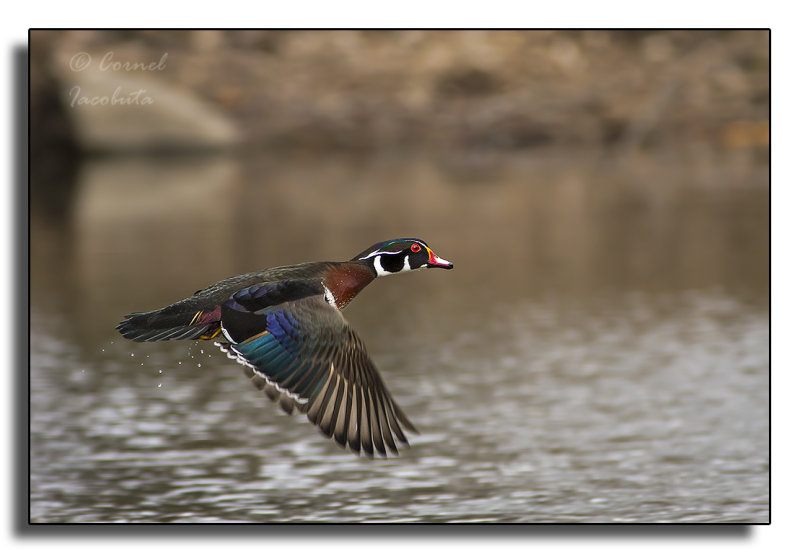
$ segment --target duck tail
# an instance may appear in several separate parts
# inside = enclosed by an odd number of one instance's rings
[[[191,309],[180,302],[162,309],[144,312],[135,312],[124,316],[124,320],[118,324],[116,328],[124,337],[137,342],[148,341],[213,339],[221,332],[219,306],[209,311]]]

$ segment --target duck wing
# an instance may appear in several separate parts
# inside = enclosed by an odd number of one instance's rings
[[[264,283],[245,288],[233,294],[221,307],[221,329],[229,342],[219,346],[253,373],[248,375],[259,385],[269,386],[280,392],[283,406],[287,397],[327,436],[357,453],[364,452],[367,456],[397,454],[397,442],[408,445],[403,429],[418,432],[390,395],[360,338],[346,321],[339,310],[325,299],[325,288],[319,281],[310,279]]]

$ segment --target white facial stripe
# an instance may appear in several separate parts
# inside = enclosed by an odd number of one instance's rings
[[[380,251],[375,251],[359,259],[363,260],[368,259],[368,258],[378,256],[384,254],[395,254],[398,252]]]
[[[384,254],[394,255],[400,253],[397,251],[386,251],[376,250],[358,259],[363,260]],[[424,248],[428,249],[428,247],[423,243],[418,243]]]
[[[407,271],[410,271],[411,269],[409,261],[409,257],[407,254],[404,258],[404,262],[403,269],[402,268],[401,272]]]
[[[374,268],[378,277],[386,276],[392,273],[384,270],[380,262],[380,256],[375,256],[373,262]]]

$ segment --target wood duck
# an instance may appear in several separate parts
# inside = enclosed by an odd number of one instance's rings
[[[225,341],[214,342],[231,358],[245,366],[245,373],[258,388],[290,415],[296,407],[327,436],[358,454],[362,452],[368,457],[398,453],[395,441],[409,445],[402,429],[418,432],[390,395],[361,340],[342,315],[341,310],[375,278],[423,268],[453,269],[453,264],[435,255],[424,241],[411,237],[377,243],[346,262],[313,262],[267,269],[228,278],[198,291],[190,297],[158,310],[130,313],[117,327],[122,336],[135,341],[155,341],[185,339],[206,340],[225,337]]]

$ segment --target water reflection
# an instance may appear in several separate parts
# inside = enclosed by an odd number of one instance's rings
[[[580,164],[552,157],[444,161],[428,159],[266,158],[254,163],[223,159],[180,163],[104,160],[82,167],[73,210],[60,220],[34,208],[46,184],[33,183],[31,230],[31,518],[35,521],[751,521],[768,518],[768,194],[764,166],[644,159],[621,165],[588,155]],[[137,345],[115,336],[113,327],[123,313],[162,305],[228,275],[284,263],[348,257],[379,239],[409,235],[422,237],[457,267],[452,273],[429,272],[382,280],[368,288],[345,313],[361,334],[394,395],[422,432],[399,459],[367,461],[340,450],[299,417],[287,418],[248,385],[237,367],[207,344],[172,343]]]

